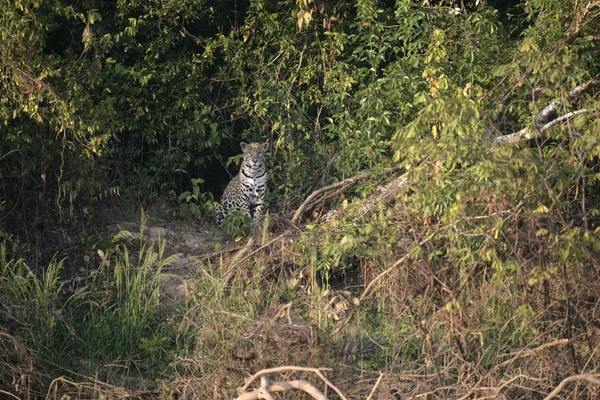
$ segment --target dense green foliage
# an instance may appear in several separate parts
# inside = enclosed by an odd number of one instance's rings
[[[273,1],[152,0],[11,0],[0,8],[0,225],[0,320],[5,334],[39,352],[39,359],[59,364],[75,343],[82,343],[63,368],[76,368],[78,358],[103,363],[119,360],[163,371],[164,393],[179,394],[177,379],[209,377],[242,348],[268,348],[272,343],[255,333],[265,326],[248,323],[301,296],[303,326],[317,325],[317,335],[293,345],[330,349],[339,362],[369,370],[437,377],[436,383],[424,378],[417,387],[445,398],[465,396],[475,383],[461,380],[462,368],[476,368],[479,387],[496,387],[509,398],[547,392],[568,374],[596,372],[599,337],[594,311],[599,303],[600,161],[600,3],[591,1],[528,0],[509,2],[330,0]],[[132,254],[116,237],[104,235],[97,242],[90,232],[111,218],[111,209],[159,204],[179,218],[201,216],[209,220],[213,201],[237,167],[240,140],[255,141],[270,139],[269,198],[271,214],[287,218],[313,190],[367,171],[368,176],[343,199],[337,193],[318,205],[338,209],[332,220],[294,227],[294,244],[252,251],[245,274],[234,279],[222,256],[205,260],[188,298],[176,310],[162,308],[159,300],[165,267],[178,259],[142,242]],[[353,317],[328,319],[332,311],[319,305],[325,287],[341,290],[341,276],[361,275],[353,294],[361,299]],[[286,362],[323,363],[328,355],[314,351],[291,356],[283,349],[252,358],[231,359],[249,370]],[[66,264],[73,270],[86,269],[94,278],[73,294],[62,296],[60,275]],[[523,364],[513,355],[565,338],[556,353]],[[389,199],[376,199],[381,186],[403,175],[407,183]],[[246,230],[247,223],[233,215],[229,224],[234,236]],[[494,138],[522,130],[530,136],[496,144]],[[266,282],[266,264],[286,279]],[[236,382],[224,382],[219,396],[230,396]],[[0,365],[26,362],[0,354]],[[267,222],[263,228],[263,244],[269,242]],[[593,388],[578,393],[593,399]],[[0,379],[10,375],[0,367]]]

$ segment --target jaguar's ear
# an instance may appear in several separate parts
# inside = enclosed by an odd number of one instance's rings
[[[243,142],[241,142],[240,145],[242,151],[244,151],[247,146],[247,143]]]
[[[268,140],[261,144],[262,149],[266,152],[267,150],[268,152],[269,146],[270,144]]]

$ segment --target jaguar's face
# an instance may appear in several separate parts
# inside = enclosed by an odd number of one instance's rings
[[[243,153],[244,163],[245,163],[252,167],[259,165],[265,162],[267,147],[268,149],[268,142],[262,143],[253,143],[247,144],[242,141],[241,146]]]

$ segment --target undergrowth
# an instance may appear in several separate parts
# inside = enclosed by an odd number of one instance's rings
[[[232,398],[245,379],[262,369],[286,365],[321,368],[349,398],[509,399],[600,398],[600,268],[600,3],[596,1],[522,0],[502,8],[497,1],[375,1],[171,0],[126,2],[13,0],[0,7],[0,83],[4,89],[0,108],[0,394],[20,398]],[[272,144],[268,160],[268,217],[252,228],[245,215],[232,214],[224,228],[235,241],[228,243],[210,222],[218,193],[230,178],[227,169],[241,140],[265,140]],[[119,218],[138,206],[163,208],[160,215],[142,213],[138,229],[124,229]],[[281,379],[305,379],[320,386],[314,375],[286,370]],[[175,224],[167,242],[157,224]]]

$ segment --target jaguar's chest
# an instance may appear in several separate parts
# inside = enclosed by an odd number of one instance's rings
[[[238,175],[238,185],[239,196],[243,197],[247,202],[253,203],[257,201],[262,199],[266,190],[266,185],[267,179],[266,173],[259,177],[249,177],[242,174]]]

